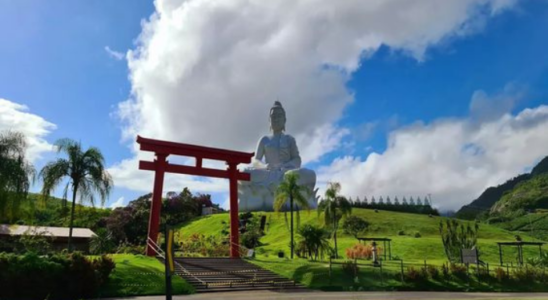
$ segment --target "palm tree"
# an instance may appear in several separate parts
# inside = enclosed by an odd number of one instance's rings
[[[114,249],[115,245],[111,232],[104,228],[99,228],[95,233],[97,234],[91,238],[90,243],[90,252],[93,254],[105,254],[110,253]]]
[[[24,135],[21,133],[8,131],[0,134],[0,220],[7,220],[11,221],[18,215],[21,202],[26,199],[30,185],[34,177],[35,172],[33,166],[25,160],[26,143]]]
[[[329,253],[330,249],[328,240],[329,234],[327,230],[314,225],[306,224],[296,230],[301,239],[298,245],[298,251],[302,251],[301,255],[307,255],[309,259],[314,259],[315,261],[319,257],[323,259],[323,253]]]
[[[112,178],[104,168],[104,159],[99,149],[90,146],[84,153],[80,143],[70,139],[59,139],[55,144],[58,153],[64,152],[69,158],[60,158],[47,164],[39,173],[39,177],[43,178],[43,185],[42,194],[47,198],[52,191],[68,176],[68,181],[64,189],[63,197],[66,201],[69,188],[72,190],[72,204],[69,230],[68,247],[69,251],[72,252],[72,243],[71,245],[76,197],[80,195],[80,202],[89,201],[93,206],[95,201],[94,193],[99,193],[101,200],[101,204],[103,205],[110,192],[112,185]]]
[[[274,211],[279,212],[287,202],[289,200],[290,211],[291,217],[290,227],[291,239],[291,259],[293,259],[294,253],[294,239],[293,218],[293,214],[294,204],[304,208],[309,209],[309,205],[305,194],[309,194],[308,189],[304,186],[300,186],[298,183],[299,175],[294,172],[287,172],[284,176],[283,180],[278,187],[276,193],[274,204]]]
[[[320,203],[318,209],[318,217],[322,213],[324,213],[324,222],[326,226],[332,226],[335,250],[335,257],[338,258],[337,240],[337,236],[336,234],[339,226],[339,222],[343,216],[347,216],[351,214],[352,207],[350,202],[344,197],[337,194],[340,192],[341,186],[339,183],[330,183],[328,188],[325,193],[325,197]]]

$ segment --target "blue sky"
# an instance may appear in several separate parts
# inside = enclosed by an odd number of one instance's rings
[[[527,96],[516,104],[513,111],[546,103],[548,87],[548,5],[539,1],[527,1],[520,5],[520,11],[508,13],[491,19],[482,31],[474,35],[459,39],[452,39],[444,44],[428,51],[424,62],[418,62],[411,57],[400,55],[384,47],[376,53],[373,58],[365,61],[350,83],[350,88],[357,92],[356,102],[347,109],[347,116],[341,121],[354,127],[364,121],[378,120],[385,121],[395,117],[399,123],[407,124],[419,120],[429,122],[442,117],[463,117],[469,114],[470,96],[477,90],[483,90],[489,93],[499,92],[507,84],[512,83],[520,86],[527,91]],[[376,149],[383,150],[386,132],[377,131],[372,146]]]
[[[399,137],[416,129],[422,132],[434,132],[438,125],[472,124],[471,101],[474,95],[485,100],[494,110],[510,100],[506,110],[478,122],[485,128],[508,115],[514,117],[526,109],[536,109],[548,103],[548,1],[508,1],[507,7],[495,13],[495,8],[481,6],[478,14],[466,17],[434,37],[426,32],[442,23],[438,18],[400,42],[380,30],[378,43],[362,46],[356,54],[342,54],[326,46],[327,55],[321,51],[325,37],[319,36],[318,48],[320,59],[340,65],[343,91],[322,90],[318,84],[306,87],[326,102],[311,104],[318,107],[333,103],[333,114],[317,121],[313,115],[300,116],[305,101],[298,98],[304,91],[287,83],[268,86],[271,98],[250,97],[246,106],[265,107],[248,113],[267,115],[268,108],[278,96],[288,107],[288,118],[312,118],[315,126],[296,124],[292,133],[304,141],[315,128],[329,127],[333,131],[320,131],[334,138],[317,149],[301,152],[318,154],[306,166],[317,170],[320,179],[341,181],[348,195],[395,194],[423,195],[430,193],[449,199],[446,208],[453,208],[470,201],[483,189],[528,168],[548,151],[546,140],[530,144],[517,139],[515,143],[533,151],[525,158],[507,164],[509,153],[521,153],[521,148],[512,149],[512,143],[493,146],[495,154],[486,150],[481,163],[476,156],[466,170],[443,170],[456,178],[470,176],[459,190],[450,190],[445,183],[430,189],[428,179],[417,185],[396,177],[401,165],[421,165],[420,157],[409,163],[390,160],[389,136]],[[176,1],[165,1],[165,7],[156,8],[150,0],[78,1],[62,0],[53,2],[24,0],[20,1],[0,1],[0,98],[26,106],[30,113],[56,125],[39,137],[49,144],[64,136],[79,140],[86,146],[97,146],[103,151],[109,168],[136,157],[132,140],[123,138],[123,133],[140,132],[153,135],[158,130],[160,137],[168,139],[178,138],[176,130],[156,129],[121,118],[120,103],[128,103],[136,107],[145,102],[146,95],[158,95],[157,113],[149,116],[155,118],[178,97],[158,94],[157,88],[181,96],[189,89],[170,90],[172,84],[182,87],[192,84],[217,86],[217,76],[185,72],[185,60],[194,57],[189,49],[194,37],[202,38],[201,49],[214,64],[214,57],[240,57],[208,52],[232,44],[230,38],[245,40],[245,32],[223,35],[194,25],[200,14],[220,33],[223,27],[215,27],[213,21],[229,22],[219,14],[208,15],[212,10],[203,7],[196,15],[173,17],[187,32],[178,28],[171,30],[146,20],[157,10],[176,9]],[[140,35],[143,29],[142,24],[148,24],[158,36],[165,30],[165,36],[173,38],[162,45],[173,50],[158,58],[169,62],[165,70],[146,77],[147,64],[153,61],[155,39]],[[125,203],[144,193],[127,183],[132,177],[121,167],[114,170],[117,176],[128,175],[116,187],[108,202],[108,206],[123,197]],[[392,182],[404,182],[397,186],[365,178],[370,184],[365,188],[349,174],[380,174],[369,170],[373,166],[395,170],[384,175]],[[214,132],[206,144],[249,151],[260,135],[254,133],[244,142],[216,142]],[[229,101],[242,95],[262,95],[251,88],[231,87],[223,91]],[[194,99],[180,101],[178,109],[193,112],[195,98],[211,99],[210,94],[190,91]],[[465,144],[492,145],[483,138],[489,134],[466,130],[466,136],[475,136]],[[209,187],[193,189],[213,193],[216,202],[223,203],[227,195],[222,189]],[[44,150],[34,164],[39,168],[56,154]],[[148,49],[150,54],[125,58],[127,50]],[[181,141],[201,143],[205,138],[181,134]],[[228,16],[232,13],[239,14],[246,6],[224,8]],[[427,161],[435,165],[442,159],[438,153],[431,153]],[[271,54],[282,61],[293,54],[289,51]],[[267,66],[257,71],[267,77],[276,72]],[[442,164],[452,166],[462,164],[449,156]],[[363,28],[355,29],[375,33],[376,24],[365,24],[373,29]],[[345,65],[346,58],[360,62],[356,67]],[[107,52],[106,47],[123,55],[122,60]],[[162,79],[158,74],[170,74],[174,70],[175,78]],[[261,128],[257,133],[268,131],[267,124],[252,125]],[[239,71],[238,67],[226,67],[227,74]],[[293,58],[279,70],[291,69]],[[0,129],[13,128],[13,123],[0,124]],[[141,86],[143,91],[131,93],[133,87]],[[147,111],[139,111],[140,118],[147,118]],[[479,184],[468,184],[476,179],[484,178]],[[511,133],[523,137],[530,133],[519,132]],[[416,172],[439,172],[425,168]],[[246,65],[242,62],[234,58],[235,65]],[[253,101],[263,101],[264,105],[255,105]],[[154,80],[164,81],[153,87]],[[169,18],[166,13],[157,18]],[[209,48],[208,43],[220,43]],[[195,67],[207,68],[207,63]],[[477,173],[468,173],[477,167]],[[207,122],[215,122],[214,116]]]

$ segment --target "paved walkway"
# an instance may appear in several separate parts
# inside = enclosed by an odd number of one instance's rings
[[[302,300],[313,300],[342,299],[355,300],[359,299],[376,300],[401,300],[405,299],[416,300],[439,300],[443,299],[466,300],[485,300],[490,299],[495,300],[501,300],[522,299],[533,300],[548,299],[548,293],[473,293],[451,292],[329,292],[307,291],[303,292],[277,291],[253,291],[251,292],[204,293],[187,296],[174,296],[173,300],[217,299],[222,300],[275,300],[279,299]],[[119,298],[117,299],[138,300],[164,300],[166,296],[149,296],[145,297]]]

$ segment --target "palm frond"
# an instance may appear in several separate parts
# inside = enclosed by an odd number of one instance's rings
[[[38,177],[43,179],[42,195],[47,199],[51,193],[63,180],[66,176],[70,176],[70,162],[65,159],[60,158],[55,161],[50,162],[45,165],[39,173]],[[66,194],[65,197],[66,200]]]
[[[74,203],[77,197],[81,203],[88,202],[95,206],[96,195],[98,195],[103,206],[108,197],[113,185],[112,179],[104,167],[104,158],[100,150],[94,147],[90,147],[86,151],[82,151],[81,143],[70,139],[60,139],[54,143],[58,153],[66,154],[66,158],[60,158],[55,161],[49,163],[41,170],[39,175],[43,180],[43,187],[42,194],[46,197],[66,178],[68,182],[64,190],[63,196],[66,200],[69,187],[73,190],[73,204],[71,216],[71,228],[72,224],[74,211]],[[69,235],[69,249],[70,247],[70,237]]]
[[[21,202],[27,199],[27,194],[31,184],[34,180],[35,173],[34,168],[25,158],[25,153],[27,146],[25,137],[22,133],[7,131],[0,134],[0,220],[12,220],[18,215]]]

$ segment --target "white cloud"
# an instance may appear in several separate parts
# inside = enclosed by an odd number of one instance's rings
[[[220,207],[225,210],[230,210],[230,197],[227,195],[220,204]]]
[[[353,94],[346,86],[351,74],[359,68],[362,60],[383,45],[413,56],[419,60],[424,59],[425,49],[447,39],[468,34],[492,14],[512,6],[513,1],[489,0],[432,0],[410,1],[402,0],[368,1],[298,1],[294,0],[272,1],[228,0],[224,1],[202,0],[159,0],[155,2],[156,12],[145,22],[135,50],[129,51],[127,57],[133,94],[127,101],[120,103],[117,112],[123,123],[123,137],[132,142],[136,135],[244,151],[253,151],[259,137],[268,133],[268,112],[275,99],[279,99],[287,110],[287,132],[295,136],[305,162],[318,161],[324,154],[337,149],[350,130],[336,126],[346,106],[353,101]],[[120,162],[115,177],[118,185],[129,187],[143,178],[136,171],[122,170],[125,166],[135,168],[136,159],[132,158],[133,163]],[[218,189],[218,184],[208,181],[196,183],[206,188]]]
[[[474,122],[481,122],[487,120],[492,120],[497,119],[506,113],[512,110],[516,103],[520,101],[526,95],[526,89],[514,83],[507,84],[501,92],[495,95],[490,96],[482,90],[479,90],[473,93],[470,105],[470,114]]]
[[[27,140],[28,147],[26,155],[28,160],[33,163],[40,159],[44,153],[49,152],[53,150],[53,146],[46,141],[45,138],[50,132],[56,128],[56,125],[47,121],[43,118],[37,115],[30,113],[27,106],[4,99],[0,98],[0,132],[8,130],[20,132],[24,134]]]
[[[104,49],[110,57],[115,59],[116,60],[122,60],[125,58],[125,54],[123,52],[119,52],[111,49],[110,48],[109,46],[105,46]]]
[[[409,126],[395,130],[389,134],[387,149],[382,153],[370,153],[365,160],[351,156],[341,157],[333,161],[330,165],[319,170],[319,180],[325,183],[329,181],[341,182],[344,194],[354,197],[373,196],[424,196],[430,192],[433,196],[434,204],[444,209],[456,209],[476,198],[488,186],[497,185],[525,171],[548,154],[548,136],[545,131],[548,126],[548,106],[543,105],[532,109],[526,109],[515,115],[505,113],[496,119],[490,118],[479,123],[472,118],[438,120],[430,124],[419,122]],[[503,99],[499,95],[494,98]]]
[[[119,198],[108,207],[113,209],[115,208],[122,207],[126,206],[124,196]]]

